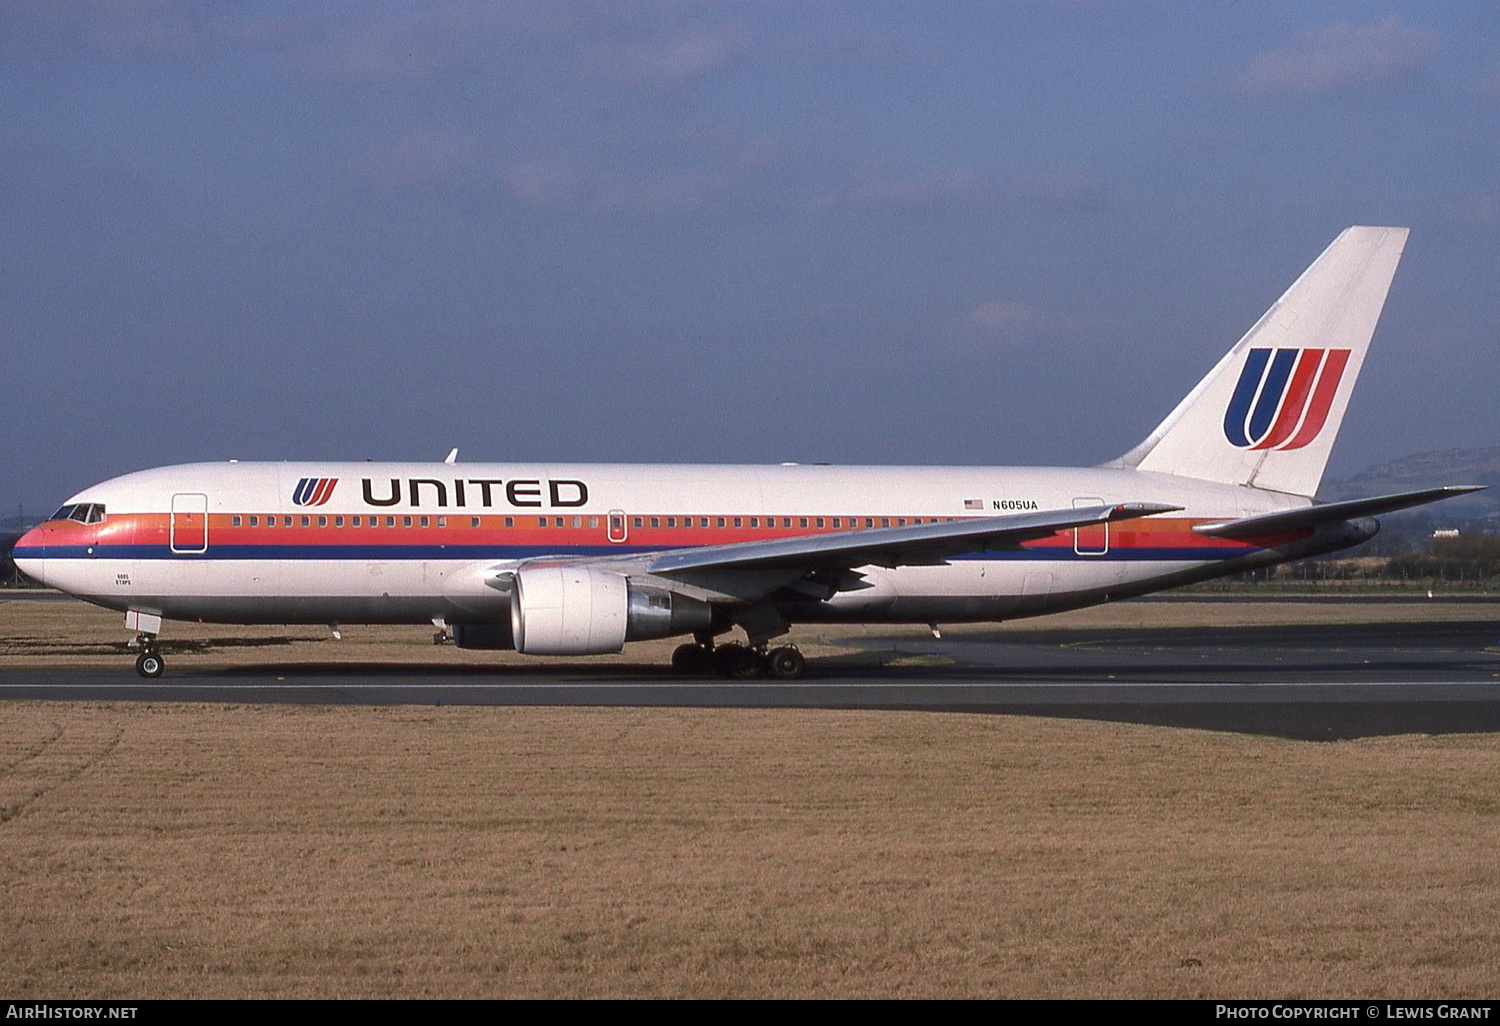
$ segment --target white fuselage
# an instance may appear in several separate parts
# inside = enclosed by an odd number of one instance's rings
[[[860,567],[866,586],[817,600],[785,596],[776,604],[787,621],[946,622],[995,620],[1044,613],[1141,593],[1355,544],[1369,535],[1344,526],[1247,541],[1199,536],[1193,525],[1308,505],[1303,497],[1129,469],[518,464],[230,463],[188,464],[129,474],[83,490],[64,506],[93,512],[44,524],[17,543],[16,562],[31,577],[100,605],[172,618],[245,623],[500,622],[507,614],[509,597],[488,584],[497,568],[547,556],[597,558],[1109,503],[1146,501],[1183,507],[1176,513],[1066,531],[1004,551],[988,551],[949,559],[943,566]]]

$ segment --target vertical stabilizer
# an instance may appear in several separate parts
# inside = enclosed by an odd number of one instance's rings
[[[1317,489],[1409,232],[1400,227],[1351,227],[1345,230],[1146,439],[1120,459],[1123,465],[1222,483],[1250,486],[1311,497]]]

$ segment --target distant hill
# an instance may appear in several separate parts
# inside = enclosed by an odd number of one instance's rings
[[[1317,494],[1320,501],[1334,501],[1453,484],[1489,485],[1489,491],[1453,499],[1395,516],[1435,522],[1485,521],[1485,526],[1500,527],[1500,447],[1455,449],[1418,453],[1369,467],[1350,477],[1335,481],[1325,481]]]

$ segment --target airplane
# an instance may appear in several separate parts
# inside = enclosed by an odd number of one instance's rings
[[[1112,461],[1090,468],[503,464],[421,463],[225,462],[179,465],[128,474],[82,490],[15,544],[14,560],[27,576],[87,601],[123,612],[140,675],[155,678],[165,670],[159,639],[163,619],[248,624],[433,623],[437,642],[533,655],[574,656],[619,652],[631,640],[684,637],[671,662],[679,673],[797,679],[807,664],[795,645],[771,645],[797,623],[953,624],[1030,617],[1117,600],[1355,546],[1378,533],[1377,515],[1477,490],[1450,486],[1323,504],[1313,500],[1407,238],[1406,228],[1357,226],[1346,229],[1142,442]],[[738,628],[745,640],[715,643]]]

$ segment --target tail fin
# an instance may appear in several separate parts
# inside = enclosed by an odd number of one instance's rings
[[[1401,227],[1350,227],[1344,231],[1144,441],[1120,458],[1120,465],[1229,484],[1244,485],[1311,497],[1317,489],[1409,232]]]

